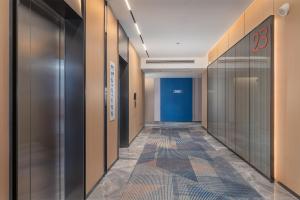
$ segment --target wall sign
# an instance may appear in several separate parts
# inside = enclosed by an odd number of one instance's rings
[[[259,50],[267,48],[270,40],[269,31],[269,27],[267,26],[265,26],[254,32],[252,38],[254,45],[253,49],[252,47],[252,52],[258,52]]]
[[[183,90],[173,90],[173,94],[182,94],[183,92]]]
[[[112,61],[110,64],[110,95],[109,93],[110,97],[110,121],[111,121],[115,120],[115,105],[116,101],[115,100],[115,86],[116,88],[115,81],[115,65]]]

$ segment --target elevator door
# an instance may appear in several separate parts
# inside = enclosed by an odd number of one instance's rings
[[[120,133],[120,147],[128,147],[129,145],[129,67],[127,62],[120,56],[119,58],[120,62],[119,61],[120,77],[120,86],[119,84],[120,91],[119,89],[120,96],[119,107],[120,105],[119,113]]]
[[[17,124],[18,130],[17,134],[18,140],[18,199],[30,200],[54,200],[63,198],[64,162],[64,102],[64,41],[64,29],[60,17],[48,7],[37,1],[25,1],[18,4],[18,36],[17,97],[18,113]]]

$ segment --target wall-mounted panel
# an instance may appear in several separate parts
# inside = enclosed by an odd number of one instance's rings
[[[235,106],[236,112],[236,152],[242,157],[249,162],[249,127],[250,129],[249,108],[250,103],[249,100],[249,92],[250,86],[249,77],[250,73],[249,64],[249,57],[250,53],[249,46],[249,36],[246,36],[235,46],[236,50],[236,66],[235,64],[236,74],[235,80],[236,88],[236,108]]]
[[[244,37],[245,33],[245,17],[244,12],[234,24],[233,24],[229,30],[229,34],[228,38],[229,42],[229,48],[233,47],[234,45]]]
[[[247,34],[251,31],[257,26],[270,16],[274,14],[274,0],[256,0],[246,9],[245,14],[245,34]]]
[[[0,5],[0,120],[0,180],[0,199],[9,199],[9,148],[9,97],[9,41],[9,13],[10,7],[9,9],[10,0],[1,0]]]
[[[86,67],[86,191],[88,194],[104,174],[104,153],[105,155],[104,146],[104,51],[105,47],[104,38],[104,0],[94,0],[92,1],[86,1]]]
[[[154,95],[155,97],[154,92],[155,92],[154,87],[154,83],[155,79],[153,78],[146,77],[145,80],[145,122],[146,124],[153,123],[154,121]]]
[[[212,70],[213,78],[213,110],[212,114],[213,116],[212,121],[213,129],[213,133],[217,138],[218,136],[218,62],[217,59],[214,63]]]
[[[207,129],[209,133],[213,134],[213,106],[214,106],[213,102],[214,98],[213,91],[213,64],[214,63],[210,64],[207,70],[207,105]]]
[[[212,51],[209,51],[208,54],[208,64],[212,64],[211,63],[213,60],[213,55]]]
[[[214,61],[224,53],[228,50],[229,46],[229,31],[223,35],[215,45],[209,52],[208,55],[208,62],[211,63]]]
[[[254,0],[250,5],[227,31],[222,36],[212,49],[208,52],[208,62],[211,63],[219,57],[226,51],[234,45],[239,41],[252,30],[270,16],[274,14],[274,0]]]
[[[227,31],[222,37],[217,44],[217,50],[218,48],[217,57],[218,58],[222,55],[228,50],[229,46],[229,39],[228,41],[229,37],[228,37],[229,35]]]
[[[235,112],[235,65],[236,60],[235,57],[236,52],[235,51],[235,47],[232,47],[226,54],[226,76],[225,74],[226,80],[226,87],[226,101],[225,99],[226,104],[225,106],[226,112],[225,110],[226,116],[226,143],[228,147],[235,151],[235,120],[236,122]]]
[[[107,10],[106,16],[107,36],[107,67],[106,65],[107,71],[107,166],[109,169],[118,158],[118,117],[118,88],[119,66],[118,40],[118,23],[110,7],[108,5]],[[114,64],[115,73],[111,73],[111,64]],[[115,116],[113,120],[111,120],[111,115],[113,111]],[[114,98],[114,105],[111,105],[111,98]],[[111,85],[113,79],[114,81],[114,86]],[[114,93],[114,97],[110,96]],[[112,89],[115,91],[112,93]],[[111,75],[114,74],[114,77]]]
[[[160,88],[160,78],[155,78],[154,81],[154,110],[153,108],[154,112],[154,121],[159,122],[161,120],[160,115],[161,117],[161,112],[160,108],[161,106],[161,102],[160,93],[161,95]]]
[[[208,93],[208,87],[207,82],[208,76],[207,78],[208,72],[207,68],[206,70],[203,71],[201,76],[202,84],[202,126],[206,128],[207,128],[207,113],[208,115],[207,111],[207,107]]]
[[[129,142],[130,142],[134,139],[144,126],[144,74],[141,69],[141,65],[140,58],[137,52],[131,43],[129,43]]]
[[[202,79],[200,78],[194,78],[193,81],[193,121],[197,122],[201,122],[202,120]]]
[[[226,135],[225,128],[225,105],[226,101],[225,97],[226,91],[225,92],[226,86],[225,81],[226,73],[225,69],[226,65],[225,60],[225,56],[221,56],[217,61],[217,107],[217,117],[218,121],[217,122],[218,137],[224,144],[225,142]]]
[[[270,17],[250,33],[246,36],[208,67],[208,132],[217,138],[267,177],[273,179],[273,162],[272,158],[273,154],[273,107],[273,99],[272,95],[273,81],[273,30],[273,17]]]
[[[217,137],[218,135],[218,65],[217,61],[216,61],[212,63],[208,69],[208,116],[208,131],[212,134]]]
[[[215,61],[218,57],[218,48],[217,43],[210,51],[208,55],[209,63],[211,63]]]
[[[273,60],[271,60],[273,52],[272,34],[273,32],[273,18],[269,18],[269,19],[252,31],[250,35],[250,101],[250,163],[253,165],[270,178],[271,172],[271,156],[273,156],[273,152],[271,152],[272,146],[271,148],[273,136],[271,134],[271,112],[273,104],[271,100],[273,95],[272,86]]]

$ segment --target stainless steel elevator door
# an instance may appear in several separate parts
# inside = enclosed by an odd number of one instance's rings
[[[18,83],[17,87],[18,119],[18,199],[47,200],[56,200],[63,196],[63,179],[64,175],[63,168],[64,159],[63,155],[64,147],[63,137],[64,131],[64,91],[64,49],[64,29],[62,25],[60,17],[52,10],[38,1],[22,1],[18,6],[18,64],[17,75]]]

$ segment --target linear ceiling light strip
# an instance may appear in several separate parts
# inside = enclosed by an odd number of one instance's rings
[[[128,10],[129,10],[130,13],[135,26],[137,32],[140,37],[140,38],[142,42],[143,47],[149,59],[149,57],[150,57],[146,47],[146,45],[142,36],[141,32],[137,23],[134,16],[130,5],[128,0],[125,0],[126,5]]]

